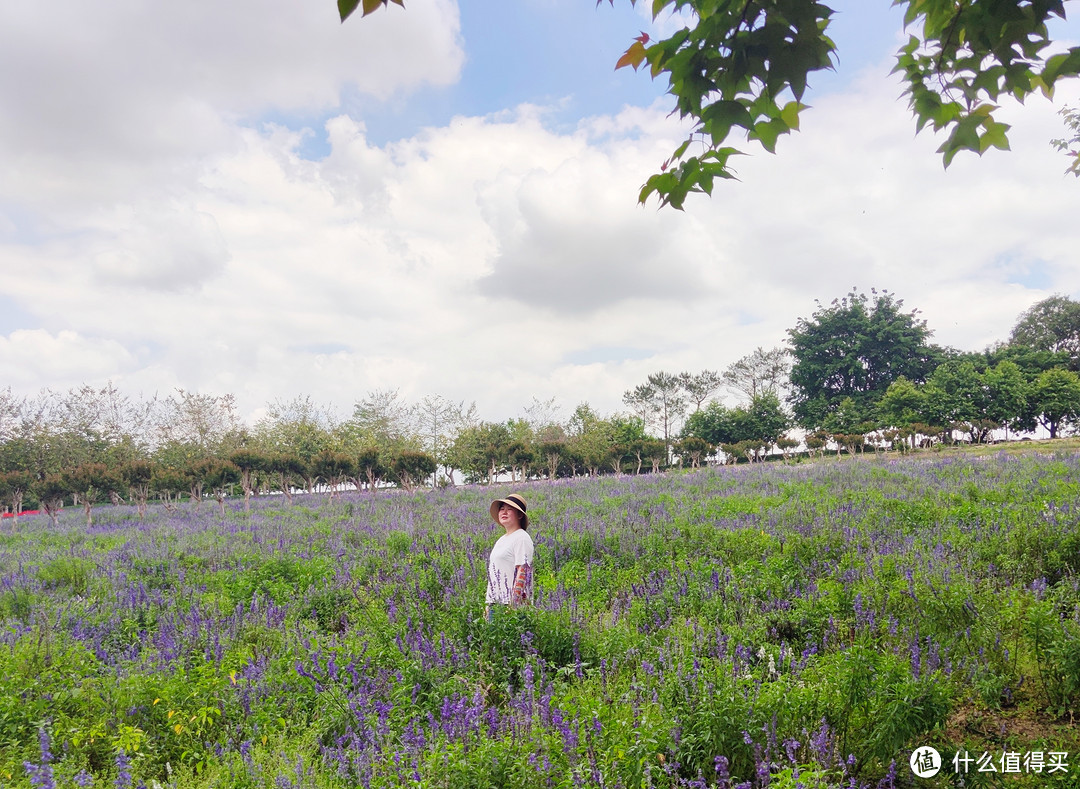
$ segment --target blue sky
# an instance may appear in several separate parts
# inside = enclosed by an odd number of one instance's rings
[[[462,40],[466,56],[460,79],[447,86],[424,86],[381,101],[351,90],[342,97],[345,110],[364,119],[370,141],[380,145],[414,134],[418,128],[445,125],[456,115],[483,116],[525,103],[550,108],[545,121],[556,128],[570,128],[585,116],[617,113],[624,105],[647,106],[666,94],[667,82],[627,68],[616,71],[613,67],[619,56],[645,28],[656,30],[644,13],[648,2],[636,8],[628,2],[592,4],[586,0],[526,0],[493,4],[490,0],[464,0],[459,3]],[[863,69],[879,64],[892,51],[903,24],[902,13],[888,3],[851,0],[837,4],[829,30],[839,52],[836,69],[817,73],[810,84],[811,94],[841,90]],[[311,130],[301,150],[307,158],[323,158],[330,148],[321,127],[336,110],[318,115],[272,112],[257,119]],[[345,25],[365,24],[369,21],[353,17]],[[385,10],[390,14],[408,13],[396,7]],[[657,22],[662,26],[671,14],[667,14]]]
[[[108,382],[142,396],[184,390],[235,395],[245,417],[255,420],[271,401],[305,394],[346,414],[367,391],[391,388],[413,401],[431,393],[476,403],[485,418],[518,416],[533,398],[557,398],[566,416],[583,399],[607,414],[621,408],[621,394],[655,371],[721,369],[755,349],[782,344],[795,320],[854,287],[889,289],[923,312],[940,343],[976,350],[1005,337],[1019,312],[1054,292],[1080,297],[1076,216],[1080,186],[1047,142],[1063,130],[1057,108],[1080,100],[1076,85],[1063,86],[1054,104],[1038,98],[1000,110],[1012,128],[1012,152],[961,157],[945,173],[931,132],[917,135],[890,67],[903,22],[888,0],[838,2],[830,30],[839,50],[837,70],[813,77],[801,133],[781,141],[777,157],[757,152],[738,161],[739,181],[719,185],[712,199],[694,198],[683,213],[636,205],[637,190],[686,132],[669,114],[665,83],[613,65],[640,30],[662,35],[675,21],[652,21],[626,1],[597,7],[592,0],[418,0],[339,24],[334,4],[249,0],[174,4],[62,1],[0,6],[0,283],[0,387],[21,394]],[[1075,20],[1063,34],[1080,41]]]

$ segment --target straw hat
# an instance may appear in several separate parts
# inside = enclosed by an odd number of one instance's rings
[[[521,528],[528,529],[528,517],[526,513],[527,507],[525,500],[518,494],[514,493],[509,495],[504,499],[499,499],[492,502],[489,509],[492,519],[499,524],[498,515],[499,509],[502,504],[506,504],[520,513],[521,517]]]

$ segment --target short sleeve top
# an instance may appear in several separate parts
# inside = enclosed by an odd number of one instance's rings
[[[504,534],[496,542],[489,557],[488,568],[488,581],[485,602],[507,604],[511,603],[511,593],[514,583],[515,567],[521,565],[532,565],[534,553],[533,542],[527,530],[518,529],[508,534]]]

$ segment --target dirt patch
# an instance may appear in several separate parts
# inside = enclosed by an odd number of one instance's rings
[[[1059,746],[1072,752],[1080,751],[1080,727],[1067,720],[1061,721],[1019,710],[995,711],[978,709],[969,706],[960,708],[948,718],[945,728],[945,741],[952,743],[962,743],[997,748],[1016,746],[1028,747],[1037,744],[1045,744]]]

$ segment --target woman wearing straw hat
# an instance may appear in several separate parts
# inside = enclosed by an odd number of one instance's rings
[[[489,511],[494,521],[504,528],[505,532],[496,542],[489,558],[488,569],[488,583],[485,598],[487,619],[491,619],[492,605],[519,606],[527,603],[531,596],[532,579],[533,543],[528,531],[527,505],[523,497],[516,493],[492,502]]]

